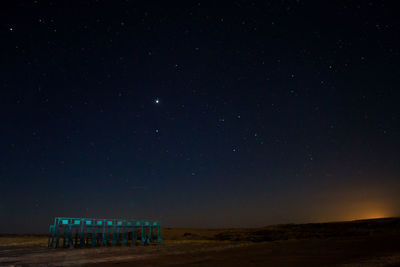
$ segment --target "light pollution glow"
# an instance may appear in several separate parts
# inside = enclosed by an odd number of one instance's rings
[[[393,211],[390,205],[382,201],[375,200],[373,201],[357,201],[341,203],[336,203],[335,207],[329,206],[331,207],[325,207],[325,214],[320,217],[321,218],[316,220],[320,222],[337,221],[347,221],[367,219],[383,218],[388,217],[393,217],[397,215]]]
[[[348,207],[344,210],[344,214],[343,216],[344,220],[351,220],[366,219],[381,218],[393,216],[388,204],[381,202],[372,202],[368,201],[366,202],[361,202],[349,203]]]
[[[340,221],[346,221],[377,218],[394,217],[399,216],[399,209],[396,204],[398,202],[398,198],[390,188],[379,188],[378,186],[364,187],[359,186],[358,188],[349,188],[346,190],[338,190],[333,192],[328,190],[321,190],[318,195],[309,198],[309,200],[303,204],[309,207],[308,214],[309,216],[303,219],[304,222],[309,221],[319,222]]]

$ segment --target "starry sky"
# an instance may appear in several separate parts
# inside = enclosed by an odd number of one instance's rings
[[[400,67],[400,22],[393,2],[387,1],[188,1],[177,3],[166,1],[44,1],[5,1],[0,12],[0,88],[0,233],[45,233],[54,216],[112,218],[160,219],[167,227],[247,227],[273,224],[341,220],[400,215]]]

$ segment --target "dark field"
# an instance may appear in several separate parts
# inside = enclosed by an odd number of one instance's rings
[[[45,266],[83,265],[88,266],[126,266],[139,265],[144,266],[163,265],[238,266],[331,266],[400,266],[400,217],[383,219],[313,224],[300,224],[278,225],[252,229],[181,229],[165,228],[163,234],[164,242],[159,245],[119,247],[108,247],[73,249],[47,249],[47,236],[18,236],[4,235],[0,237],[0,266],[36,265]]]

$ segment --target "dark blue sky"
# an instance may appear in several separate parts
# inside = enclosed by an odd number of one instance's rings
[[[1,11],[0,118],[0,232],[45,232],[54,216],[161,219],[168,226],[212,227],[255,226],[278,223],[339,220],[400,215],[400,117],[399,18],[391,1],[232,1],[216,3],[187,1],[183,4],[128,1],[39,1],[6,1]]]

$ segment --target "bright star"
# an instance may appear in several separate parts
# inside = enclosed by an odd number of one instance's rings
[[[155,104],[159,104],[160,100],[157,98],[154,100]]]

